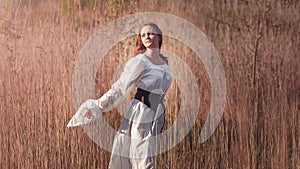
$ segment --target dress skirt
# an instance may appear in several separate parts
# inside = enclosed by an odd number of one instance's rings
[[[134,99],[129,103],[129,105],[124,116],[124,119],[114,139],[111,158],[110,160],[109,169],[151,169],[155,168],[155,157],[157,150],[157,142],[159,138],[155,136],[157,136],[162,130],[164,122],[164,107],[161,103],[157,108],[156,113],[152,110],[142,102],[138,100]]]

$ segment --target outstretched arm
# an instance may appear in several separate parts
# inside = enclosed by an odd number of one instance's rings
[[[92,121],[92,119],[97,118],[101,112],[109,111],[120,103],[123,99],[127,97],[128,95],[136,85],[136,83],[139,79],[141,77],[142,73],[145,68],[145,63],[137,56],[132,58],[126,63],[123,71],[120,77],[104,95],[97,100],[90,99],[84,102],[79,108],[75,114],[69,122],[67,126],[69,127],[83,125],[88,123]]]
[[[98,105],[102,113],[103,112],[109,111],[113,108],[126,98],[136,85],[136,83],[139,79],[141,77],[142,73],[145,68],[145,63],[137,56],[130,59],[129,60],[125,65],[124,70],[121,75],[119,79],[115,82],[113,84],[110,90],[109,90],[101,97],[96,101],[98,101]]]

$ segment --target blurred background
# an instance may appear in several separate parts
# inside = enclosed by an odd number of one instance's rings
[[[194,0],[133,0],[129,1],[121,0],[1,0],[0,5],[0,113],[1,118],[0,129],[0,168],[58,168],[108,168],[110,153],[100,148],[86,135],[81,127],[69,129],[65,126],[76,110],[72,101],[72,75],[80,50],[89,38],[106,24],[120,17],[139,12],[161,12],[173,14],[189,21],[206,34],[218,52],[225,71],[227,87],[227,98],[223,117],[214,134],[203,144],[198,143],[198,138],[210,107],[210,81],[204,66],[192,50],[175,39],[164,37],[163,48],[181,57],[197,78],[200,97],[200,108],[195,125],[186,137],[177,146],[166,152],[157,156],[159,169],[193,168],[229,168],[300,169],[300,158],[299,67],[300,25],[299,16],[300,2],[296,1],[267,0],[263,1],[211,0],[200,1]],[[136,38],[132,37],[118,43],[106,54],[105,59],[100,63],[94,89],[96,98],[105,93],[110,87],[114,70],[121,62],[132,56]],[[174,80],[166,98],[167,105],[165,130],[172,126],[178,114],[180,98],[180,90]],[[113,128],[117,129],[122,119],[119,111],[115,109],[104,114],[106,120]]]

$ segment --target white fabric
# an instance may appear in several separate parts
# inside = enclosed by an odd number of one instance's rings
[[[124,116],[124,120],[119,128],[119,132],[116,134],[113,145],[112,154],[109,166],[110,169],[123,169],[136,168],[140,169],[149,168],[154,168],[155,164],[155,160],[153,156],[153,149],[156,145],[149,137],[158,134],[162,129],[164,121],[163,112],[164,114],[164,109],[163,105],[159,105],[158,110],[154,112],[140,101],[135,99],[133,99],[129,104]],[[84,117],[87,109],[91,110],[95,118],[99,117],[102,112],[107,112],[116,106],[136,87],[158,94],[164,94],[167,90],[171,82],[172,78],[167,64],[159,65],[153,64],[144,54],[140,54],[128,60],[125,65],[124,70],[120,77],[104,95],[97,100],[90,99],[83,103],[67,125],[69,127],[87,124],[93,120]],[[122,157],[115,154],[127,155],[131,158]],[[130,141],[124,137],[131,137]]]

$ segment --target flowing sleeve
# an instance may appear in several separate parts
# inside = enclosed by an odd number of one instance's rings
[[[89,99],[83,103],[81,105],[76,112],[67,125],[69,127],[84,125],[89,123],[95,119],[99,118],[99,115],[103,112],[109,111],[116,106],[123,100],[126,98],[136,85],[136,83],[139,79],[141,77],[142,73],[145,68],[145,63],[142,59],[136,56],[127,61],[124,68],[123,72],[119,78],[104,95],[97,100]],[[88,110],[91,110],[94,118],[90,119],[85,116]]]
[[[125,65],[124,69],[119,79],[115,82],[113,84],[110,90],[109,90],[101,97],[96,101],[98,101],[98,105],[101,111],[102,112],[106,112],[117,106],[120,102],[124,100],[134,88],[136,85],[136,83],[141,76],[143,71],[145,68],[145,62],[137,56],[134,57],[130,59],[129,60]]]

